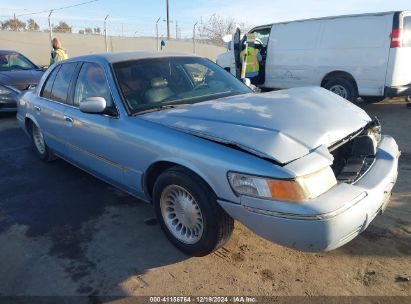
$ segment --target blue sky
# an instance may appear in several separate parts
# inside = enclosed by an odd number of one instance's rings
[[[250,26],[274,22],[299,19],[334,15],[411,9],[411,0],[405,0],[310,0],[261,0],[257,1],[241,0],[234,1],[230,0],[219,1],[215,0],[170,0],[170,19],[173,20],[171,34],[175,37],[175,21],[177,21],[182,37],[190,37],[192,33],[192,26],[197,21],[206,21],[213,13],[231,17]],[[116,0],[99,0],[99,1],[82,6],[56,11],[52,15],[53,24],[63,19],[72,26],[74,32],[87,27],[103,27],[103,19],[109,13],[108,26],[108,32],[113,35],[138,36],[155,36],[155,22],[158,17],[165,18],[166,14],[165,6],[166,0]],[[30,0],[20,1],[0,0],[0,20],[6,20],[7,16],[18,15],[67,6],[87,1],[88,0],[64,0],[58,1]],[[25,20],[32,17],[40,24],[41,28],[47,27],[47,13],[19,16],[20,19]],[[166,34],[165,22],[160,22],[160,34]]]

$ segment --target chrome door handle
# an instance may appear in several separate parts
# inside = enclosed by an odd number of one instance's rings
[[[71,117],[65,116],[64,115],[64,119],[66,122],[73,123],[73,119]]]
[[[34,109],[39,112],[41,111],[41,108],[38,106],[34,106]]]

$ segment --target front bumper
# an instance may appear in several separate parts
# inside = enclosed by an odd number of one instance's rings
[[[17,100],[20,94],[20,92],[14,91],[13,92],[11,95],[7,96],[9,98],[2,98],[4,97],[0,96],[0,112],[16,112],[17,110]]]
[[[411,96],[411,83],[409,84],[404,86],[394,87],[385,87],[384,93],[385,97],[398,97]]]
[[[301,204],[271,201],[246,197],[241,197],[241,205],[221,200],[219,200],[220,205],[234,218],[259,235],[275,243],[305,251],[325,251],[337,248],[347,243],[367,228],[376,215],[384,211],[397,178],[399,150],[395,140],[389,136],[383,136],[378,148],[375,161],[371,168],[354,184],[341,183],[314,200]]]
[[[1,103],[0,101],[0,113],[5,112],[15,112],[17,111],[17,107],[15,102],[13,103]]]

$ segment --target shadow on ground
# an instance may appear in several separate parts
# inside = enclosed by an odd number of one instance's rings
[[[18,129],[13,117],[7,116],[0,121],[11,125],[1,133],[5,143],[0,148],[0,234],[4,234],[12,228],[18,226],[24,227],[25,237],[29,239],[47,240],[49,245],[47,255],[54,258],[59,267],[62,267],[71,280],[79,286],[76,291],[80,294],[99,294],[101,290],[121,295],[120,284],[132,276],[137,277],[148,269],[154,268],[182,261],[187,257],[172,246],[164,236],[156,222],[152,207],[120,191],[61,160],[50,163],[44,163],[36,158],[29,139]],[[6,295],[9,291],[0,289],[0,294]],[[13,294],[24,292],[13,290]],[[51,269],[49,275],[56,275]],[[42,279],[40,272],[38,280]]]

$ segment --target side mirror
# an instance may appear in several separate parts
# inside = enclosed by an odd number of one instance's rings
[[[106,100],[102,97],[90,97],[80,101],[80,110],[85,113],[96,114],[102,113],[106,110],[107,104]]]

